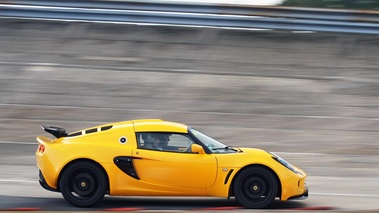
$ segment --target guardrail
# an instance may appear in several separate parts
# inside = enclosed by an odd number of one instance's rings
[[[249,29],[253,28],[283,30],[302,31],[312,31],[346,33],[373,34],[379,34],[379,12],[373,11],[365,11],[320,9],[302,8],[278,7],[260,7],[236,5],[218,4],[206,4],[155,2],[110,1],[70,0],[53,1],[41,0],[9,0],[0,2],[0,17],[7,18],[25,18],[59,20],[89,21],[128,23],[159,24],[194,26],[239,28]]]

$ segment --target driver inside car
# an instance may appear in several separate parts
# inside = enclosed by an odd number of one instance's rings
[[[165,150],[163,149],[167,146],[169,139],[169,135],[167,134],[161,134],[155,133],[157,134],[149,134],[145,136],[146,139],[144,140],[145,144],[144,147],[148,149],[161,150]]]

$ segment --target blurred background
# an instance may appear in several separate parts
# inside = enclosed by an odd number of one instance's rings
[[[58,21],[41,18],[5,18],[0,19],[0,139],[3,152],[2,165],[9,170],[10,156],[4,153],[33,156],[35,147],[22,148],[8,144],[36,143],[35,136],[45,134],[39,125],[52,125],[65,128],[69,132],[105,123],[132,119],[157,118],[185,123],[210,135],[229,145],[261,148],[266,150],[280,152],[309,173],[312,189],[320,194],[333,193],[348,194],[361,193],[362,188],[373,200],[377,198],[379,159],[379,111],[378,34],[319,32],[312,30],[281,30],[257,28],[242,29],[231,29],[214,27],[187,27],[171,25],[157,25],[93,22],[89,21]],[[288,6],[341,9],[378,9],[377,1],[342,0],[316,1],[297,0],[277,1],[211,1],[218,4],[224,3],[243,4],[245,8],[253,5]],[[349,183],[357,181],[369,183],[350,188]],[[3,5],[13,4],[18,1],[4,1],[1,10],[9,9]],[[335,182],[323,187],[329,178],[334,178]],[[318,204],[331,204],[321,197]],[[373,202],[366,207],[374,208],[377,204]],[[339,201],[346,204],[346,198]],[[352,208],[359,208],[358,202]]]
[[[39,125],[44,124],[61,126],[69,131],[113,121],[146,118],[159,118],[186,123],[203,130],[225,142],[243,146],[257,146],[262,148],[289,151],[365,154],[378,154],[379,144],[374,142],[378,135],[379,113],[377,60],[378,40],[377,35],[299,31],[267,30],[255,28],[248,30],[170,26],[162,26],[38,20],[9,18],[1,20],[0,37],[0,65],[1,119],[0,138],[4,141],[34,141],[36,134],[42,133]],[[371,1],[319,1],[325,4],[351,4]],[[306,4],[310,1],[285,1],[286,4]]]

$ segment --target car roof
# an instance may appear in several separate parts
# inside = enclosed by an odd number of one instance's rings
[[[135,132],[170,132],[187,133],[188,131],[188,126],[184,124],[174,122],[166,121],[159,119],[143,119],[139,120],[134,120],[130,121],[133,122],[134,126]]]

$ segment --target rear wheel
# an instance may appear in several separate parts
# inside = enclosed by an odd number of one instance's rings
[[[79,162],[68,166],[68,167],[64,172],[60,180],[59,185],[61,192],[66,201],[75,206],[80,207],[89,207],[94,205],[101,201],[105,194],[107,190],[107,180],[106,176],[101,168],[93,163],[87,162]]]
[[[270,205],[274,200],[278,192],[278,184],[274,176],[271,171],[263,167],[252,167],[244,170],[237,176],[233,186],[235,196],[238,202],[242,205],[247,208],[264,208]]]

